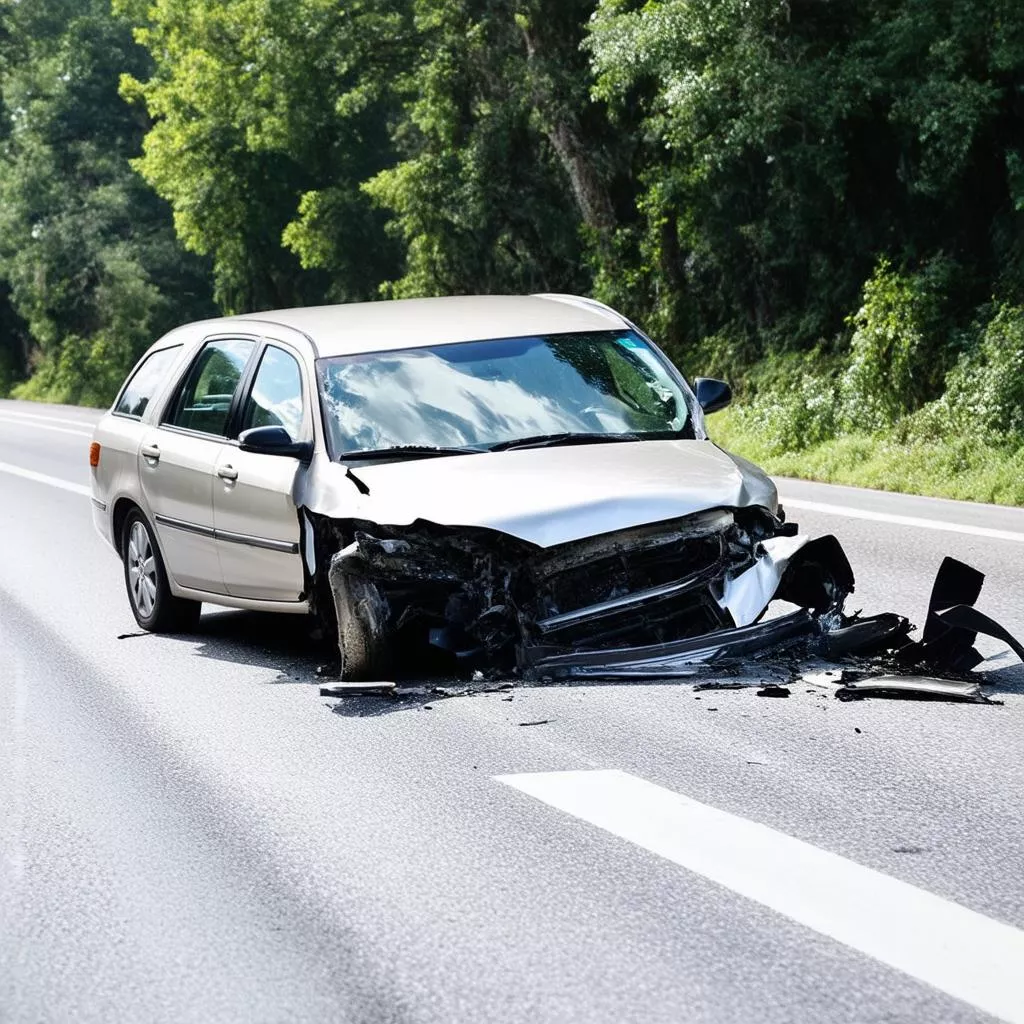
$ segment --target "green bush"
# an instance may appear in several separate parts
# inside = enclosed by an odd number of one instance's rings
[[[836,417],[837,403],[836,385],[830,375],[801,371],[790,375],[784,387],[778,384],[761,390],[750,402],[737,408],[735,414],[742,432],[758,436],[764,452],[771,455],[800,451],[834,437],[837,429]]]
[[[948,330],[945,326],[941,297],[954,268],[949,261],[939,256],[915,275],[897,271],[884,257],[864,287],[863,306],[848,320],[853,327],[849,365],[841,377],[839,389],[840,423],[843,429],[874,432],[889,426],[941,394],[948,358]]]
[[[47,354],[38,362],[30,379],[11,388],[11,397],[19,399],[100,407],[110,404],[134,359],[128,344],[101,333],[91,340],[75,335],[69,336],[55,354]]]

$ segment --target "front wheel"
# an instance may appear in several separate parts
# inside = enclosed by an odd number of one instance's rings
[[[126,587],[133,614],[140,627],[149,632],[160,633],[188,632],[198,625],[201,608],[200,602],[176,597],[171,593],[166,570],[149,525],[140,511],[129,513],[124,529],[122,543],[122,554]]]

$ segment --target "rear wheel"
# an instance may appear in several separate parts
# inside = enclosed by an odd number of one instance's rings
[[[161,633],[189,632],[198,624],[201,608],[200,602],[176,597],[171,593],[165,567],[150,527],[141,512],[134,510],[127,516],[122,536],[122,554],[126,587],[132,611],[140,627],[150,632]]]

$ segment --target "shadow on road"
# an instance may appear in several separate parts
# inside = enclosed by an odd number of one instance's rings
[[[279,671],[279,677],[267,681],[271,684],[312,684],[320,682],[315,669],[333,654],[333,645],[313,637],[310,619],[305,616],[227,609],[203,613],[196,631],[187,638],[193,642],[200,641],[196,653],[201,657],[237,664],[245,664]]]
[[[768,684],[790,686],[795,697],[804,692],[803,672],[810,666],[790,653],[780,652],[774,657],[762,657],[706,669],[695,668],[694,674],[684,678],[625,681],[603,680],[535,681],[468,680],[452,678],[406,679],[400,682],[398,694],[385,697],[377,695],[351,696],[340,699],[330,708],[335,715],[353,718],[376,717],[402,711],[428,709],[445,700],[486,695],[496,700],[534,689],[556,687],[647,686],[672,686],[687,691],[709,684],[726,689],[758,689]],[[201,657],[233,664],[243,664],[274,670],[278,675],[266,680],[266,685],[328,686],[333,678],[317,673],[318,666],[337,665],[334,644],[313,635],[310,618],[231,609],[205,611],[195,632],[181,638],[199,644],[196,653]],[[987,695],[997,700],[1004,695],[1024,695],[1024,667],[1008,651],[983,663],[976,673]]]

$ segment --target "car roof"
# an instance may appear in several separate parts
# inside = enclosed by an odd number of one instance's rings
[[[473,340],[623,329],[631,325],[621,316],[595,300],[571,295],[537,295],[529,296],[463,296],[409,299],[306,307],[252,313],[205,322],[221,330],[237,323],[279,325],[301,332],[313,341],[320,356],[342,355]]]

